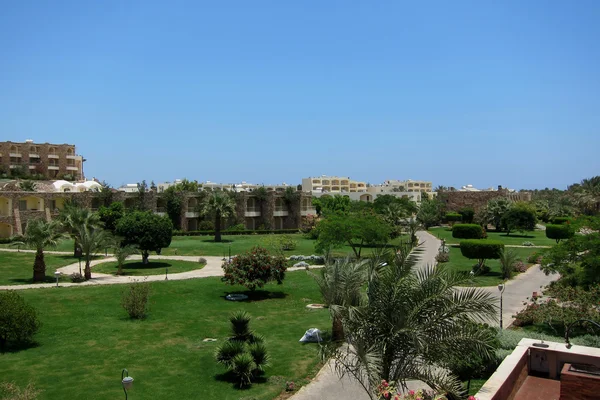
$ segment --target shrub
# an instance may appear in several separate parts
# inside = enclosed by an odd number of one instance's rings
[[[570,217],[558,216],[551,219],[553,225],[554,224],[559,225],[567,223],[570,221]]]
[[[287,265],[286,259],[282,255],[273,256],[264,248],[257,246],[249,251],[239,255],[232,259],[231,262],[225,262],[222,266],[224,273],[222,280],[228,284],[234,285],[238,284],[244,286],[250,290],[254,290],[258,287],[261,288],[267,283],[271,281],[277,281],[278,285],[283,282]]]
[[[292,236],[288,235],[283,235],[279,236],[273,236],[267,237],[264,241],[266,245],[273,248],[276,252],[288,251],[296,249],[297,243]]]
[[[462,218],[461,221],[465,223],[470,224],[473,222],[475,213],[474,209],[470,207],[465,207],[458,211]]]
[[[516,254],[513,250],[509,249],[503,249],[500,253],[499,259],[501,264],[502,276],[505,279],[510,279],[512,276],[515,270],[514,266],[517,260]]]
[[[203,257],[201,257],[198,259],[198,263],[201,264],[207,264],[207,260]]]
[[[446,221],[452,225],[453,223],[458,222],[462,220],[462,215],[458,213],[454,212],[449,212],[445,214],[445,217]]]
[[[455,224],[452,229],[452,237],[462,239],[483,239],[483,230],[481,226],[477,224]]]
[[[80,283],[85,281],[85,277],[81,274],[78,272],[76,272],[69,275],[71,282],[76,283]]]
[[[242,223],[234,225],[233,225],[224,230],[226,231],[245,231],[246,229],[245,225]],[[214,227],[213,228],[214,230]]]
[[[534,252],[528,256],[527,261],[529,263],[533,264],[537,264],[541,262],[542,255],[541,254],[537,252]]]
[[[566,223],[564,224],[550,224],[546,225],[546,237],[550,239],[555,239],[558,244],[562,239],[568,239],[574,236],[574,230],[570,224]]]
[[[136,282],[129,285],[127,289],[123,292],[122,301],[122,305],[132,319],[143,319],[147,315],[148,307],[148,302],[150,294],[150,285],[146,282]]]
[[[518,231],[522,232],[527,231],[533,231],[535,228],[537,220],[535,209],[530,206],[528,203],[517,203],[502,215],[501,219],[501,225],[506,228],[508,236],[511,231]]]
[[[438,263],[444,263],[449,261],[449,253],[438,253],[435,258]]]
[[[204,221],[200,221],[198,225],[198,230],[203,231],[211,231],[215,229],[214,221],[202,220]]]
[[[33,336],[38,330],[40,326],[36,310],[25,302],[23,298],[15,291],[10,290],[8,291],[0,291],[0,351],[4,352],[8,343],[26,343],[32,340]]]
[[[515,271],[521,273],[526,272],[526,271],[528,267],[522,260],[517,260],[513,266],[514,270]]]
[[[463,256],[470,259],[477,259],[479,263],[479,269],[484,265],[486,259],[498,259],[502,250],[505,248],[503,242],[484,239],[469,239],[460,241],[460,249]]]
[[[522,243],[522,247],[523,246],[529,247],[534,246],[534,243],[533,243],[529,241],[526,241]]]
[[[246,311],[239,311],[230,316],[232,335],[228,340],[219,346],[215,352],[215,358],[217,362],[227,367],[228,371],[232,373],[241,387],[248,386],[252,384],[252,379],[262,373],[269,364],[270,358],[262,336],[255,334],[249,327],[251,317]]]

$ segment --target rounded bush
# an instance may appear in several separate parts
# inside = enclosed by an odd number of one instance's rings
[[[484,239],[470,239],[468,240],[464,240],[460,242],[460,246],[461,254],[465,257],[471,259],[485,260],[488,259],[499,259],[501,252],[504,248],[504,244],[499,241]]]
[[[479,239],[483,238],[483,230],[481,226],[477,224],[455,224],[452,229],[452,237],[462,239]]]
[[[569,217],[560,216],[552,218],[552,224],[559,225],[563,224],[568,223],[570,219]]]
[[[30,341],[38,330],[40,326],[36,311],[32,306],[28,305],[20,295],[15,291],[0,291],[0,351],[4,351],[9,342],[21,343]]]
[[[550,224],[546,226],[546,236],[547,238],[556,240],[557,244],[561,239],[568,239],[574,236],[574,229],[568,224]]]
[[[445,217],[446,221],[450,222],[454,222],[461,221],[462,219],[462,215],[458,213],[454,212],[449,212],[445,214]]]

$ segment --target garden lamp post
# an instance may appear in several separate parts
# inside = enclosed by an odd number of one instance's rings
[[[60,286],[59,285],[59,277],[63,274],[59,271],[55,271],[54,276],[55,274],[56,282],[56,287]]]
[[[168,267],[166,267],[165,278],[165,280],[168,280]]]
[[[122,372],[121,381],[124,392],[127,400],[128,395],[127,394],[127,389],[131,389],[134,379],[128,375],[128,370],[123,368]]]
[[[79,259],[79,274],[82,275],[81,264],[82,257],[80,254]]]
[[[503,304],[503,293],[505,289],[505,285],[503,283],[499,283],[501,284],[498,284],[498,289],[500,292],[500,320],[499,318],[500,324],[500,328],[502,331],[503,327],[503,320],[502,316]]]

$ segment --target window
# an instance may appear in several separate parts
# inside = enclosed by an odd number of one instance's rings
[[[27,201],[25,200],[19,200],[19,210],[22,211],[26,211],[27,209]]]
[[[30,157],[29,159],[29,163],[32,164],[39,164],[41,162],[40,158],[36,157]]]

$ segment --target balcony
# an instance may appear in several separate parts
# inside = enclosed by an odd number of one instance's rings
[[[40,158],[40,155],[36,153],[29,153],[29,157],[32,158]]]
[[[289,214],[288,210],[286,206],[276,206],[273,212],[273,216],[278,217],[288,216]]]
[[[9,153],[9,157],[13,157],[20,158],[22,157],[22,154],[20,153]]]
[[[301,210],[301,216],[314,215],[316,215],[316,209],[315,209],[311,207],[302,207]]]
[[[79,170],[78,167],[72,166],[67,166],[66,169],[70,171],[77,171]]]
[[[48,168],[48,170],[59,170],[59,166],[53,165],[49,165]]]
[[[48,158],[51,159],[58,159],[59,157],[59,155],[55,154],[48,154]]]
[[[34,165],[30,165],[27,167],[31,170],[37,169],[36,168],[36,166]]]
[[[74,155],[67,155],[66,158],[68,159],[72,159],[74,160],[79,158],[82,156]]]
[[[185,216],[187,218],[197,218],[201,215],[200,214],[199,212],[190,211],[186,211]]]
[[[260,208],[258,207],[248,207],[245,212],[245,217],[256,217],[261,216]]]

